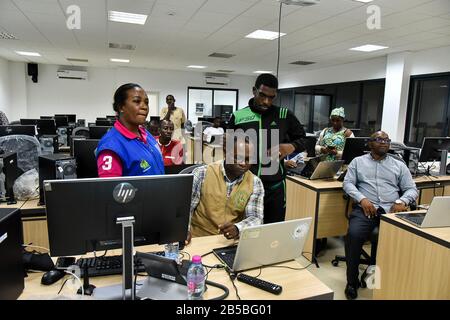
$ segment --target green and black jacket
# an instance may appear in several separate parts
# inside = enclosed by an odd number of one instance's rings
[[[303,152],[306,148],[305,131],[296,116],[288,109],[272,105],[268,111],[262,114],[256,111],[253,106],[249,106],[234,112],[230,120],[229,125],[229,129],[241,129],[245,131],[249,129],[256,130],[258,137],[258,163],[252,166],[251,170],[255,175],[259,176],[264,184],[273,184],[278,183],[284,180],[286,175],[283,161],[280,161],[277,174],[271,175],[261,175],[261,168],[270,166],[270,164],[262,165],[260,160],[262,157],[263,150],[269,150],[274,146],[284,143],[292,143],[295,147],[295,152]],[[267,129],[267,147],[263,149],[262,142],[262,133],[261,129]],[[271,130],[279,129],[279,141],[271,141]]]

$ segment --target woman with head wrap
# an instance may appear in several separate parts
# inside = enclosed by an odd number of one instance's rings
[[[344,108],[340,107],[332,110],[330,117],[331,122],[332,126],[327,128],[323,129],[316,144],[315,150],[317,155],[327,155],[326,160],[334,160],[342,158],[342,154],[344,147],[346,138],[353,138],[354,136],[353,132],[349,129],[345,128],[343,125],[345,117],[345,113]]]

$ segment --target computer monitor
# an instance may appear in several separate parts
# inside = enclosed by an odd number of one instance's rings
[[[106,134],[112,127],[113,126],[91,126],[89,127],[90,137],[92,139],[101,139],[105,133]]]
[[[76,161],[77,167],[77,178],[97,178],[98,176],[97,164],[96,160],[95,151],[97,147],[100,140],[96,139],[87,139],[83,140],[75,139],[73,142],[73,155]]]
[[[213,123],[214,121],[214,117],[200,117],[199,116],[198,121],[203,121]]]
[[[76,114],[55,114],[55,118],[57,116],[66,116],[68,120],[69,123],[76,123]]]
[[[105,119],[107,120],[101,120],[97,119],[95,123],[96,126],[112,126],[115,120]]]
[[[231,117],[233,113],[233,106],[231,105],[214,105],[213,108],[213,116],[216,117],[220,117],[222,121],[228,121]]]
[[[68,117],[66,116],[56,116],[56,114],[54,118],[56,126],[57,127],[67,127],[69,124]]]
[[[361,156],[370,151],[368,144],[371,138],[367,137],[356,137],[354,138],[347,138],[345,144],[343,152],[342,159],[342,161],[343,159],[345,164],[349,164],[353,159],[359,156]]]
[[[55,120],[53,119],[20,119],[21,126],[22,125],[36,125],[37,131],[39,136],[44,135],[52,135],[56,134],[56,129]]]
[[[45,181],[44,183],[48,229],[51,256],[67,256],[83,254],[93,251],[121,248],[122,230],[121,226],[116,224],[116,218],[133,216],[135,220],[134,227],[134,239],[135,245],[162,244],[186,240],[187,236],[193,176],[180,174],[179,175],[130,177],[60,180]],[[177,199],[173,202],[173,194],[177,194]]]
[[[419,162],[424,162],[441,161],[441,154],[442,154],[441,150],[446,150],[450,153],[450,137],[425,137],[423,140],[422,148],[420,153]]]
[[[6,126],[0,126],[0,136],[15,135],[24,135],[35,136],[36,134],[36,126],[34,125],[8,125]]]

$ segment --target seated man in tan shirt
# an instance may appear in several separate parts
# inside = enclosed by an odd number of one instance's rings
[[[222,234],[228,239],[237,239],[243,227],[263,224],[263,210],[264,188],[260,179],[248,170],[251,168],[250,158],[254,151],[254,145],[247,140],[242,142],[235,143],[228,158],[233,160],[227,163],[227,159],[196,168],[193,172],[194,176],[192,194],[190,231],[188,235],[187,244],[194,237]],[[238,151],[245,150],[245,156],[238,157]],[[242,157],[245,161],[238,161]]]

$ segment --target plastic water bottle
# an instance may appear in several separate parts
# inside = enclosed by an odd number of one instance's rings
[[[171,243],[165,244],[164,250],[165,252],[165,257],[178,261],[179,251],[179,243],[177,242],[173,242],[175,243]]]
[[[192,257],[192,262],[188,270],[187,275],[188,299],[189,300],[202,300],[205,287],[205,270],[202,264],[201,260],[201,256],[196,255]]]

